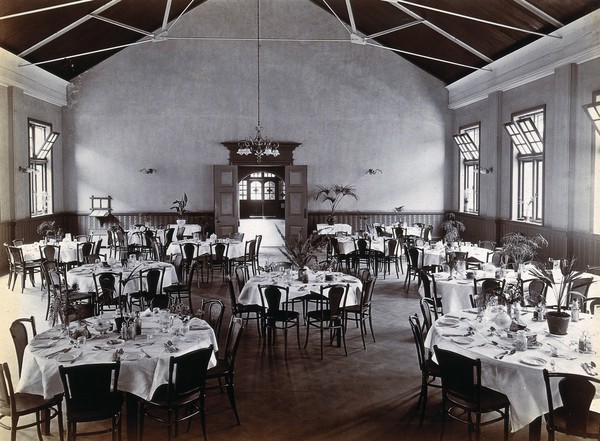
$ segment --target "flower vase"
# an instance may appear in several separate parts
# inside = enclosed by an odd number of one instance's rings
[[[327,224],[330,225],[334,225],[336,221],[336,218],[333,216],[328,216],[327,219]]]
[[[298,269],[298,280],[304,283],[308,283],[308,268],[304,267]]]
[[[186,223],[186,219],[178,219],[177,218],[176,223],[178,227],[183,227]]]

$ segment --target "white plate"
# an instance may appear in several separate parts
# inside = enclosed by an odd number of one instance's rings
[[[455,327],[459,326],[460,321],[458,319],[446,318],[440,318],[436,323],[438,326],[443,327]]]
[[[61,354],[56,357],[55,360],[59,362],[67,362],[72,361],[79,357],[80,353],[81,352],[74,352],[70,352]]]
[[[142,353],[138,352],[125,352],[125,353],[121,355],[120,359],[123,361],[134,361],[142,359],[146,357],[146,355]]]
[[[462,345],[466,345],[470,344],[474,342],[474,339],[470,337],[454,337],[456,338],[452,338],[452,341],[458,344]]]
[[[48,348],[54,346],[55,342],[56,341],[46,340],[34,340],[29,343],[30,347],[37,348]]]
[[[469,280],[460,280],[456,282],[459,284],[464,285],[472,284],[473,282]]]
[[[531,366],[542,366],[546,364],[546,360],[536,357],[525,357],[520,360],[522,364],[525,364]]]

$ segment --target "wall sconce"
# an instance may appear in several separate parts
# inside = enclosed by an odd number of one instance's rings
[[[479,168],[478,171],[481,174],[489,174],[493,173],[493,167],[488,167],[490,168]]]
[[[159,170],[152,168],[147,168],[149,169],[144,168],[138,171],[141,173],[150,174],[158,173],[156,172]]]
[[[37,173],[37,170],[34,168],[30,166],[25,167],[19,166],[18,169],[19,172],[27,174],[32,174]]]
[[[365,174],[371,175],[375,175],[377,173],[382,173],[382,170],[380,169],[373,169],[371,168],[367,170]]]

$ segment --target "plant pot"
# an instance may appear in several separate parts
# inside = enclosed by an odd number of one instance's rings
[[[299,268],[298,271],[298,280],[304,283],[308,283],[308,268],[304,267],[305,268]]]
[[[552,311],[546,312],[546,317],[548,325],[548,329],[550,334],[559,335],[566,335],[570,319],[570,315],[564,312]]]
[[[333,216],[328,216],[327,221],[328,224],[330,225],[334,225],[336,221],[336,218]]]
[[[184,226],[186,223],[186,219],[177,219],[176,221],[176,225],[177,223],[178,227],[180,227]]]

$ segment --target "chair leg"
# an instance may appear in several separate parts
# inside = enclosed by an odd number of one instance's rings
[[[227,379],[227,391],[229,398],[230,403],[234,412],[238,425],[240,425],[240,421],[236,405],[233,378],[230,374]]]
[[[363,346],[363,347],[366,351],[366,344],[365,339],[366,329],[365,318],[364,318],[361,313],[360,322],[360,330]]]
[[[368,315],[369,319],[369,323],[372,336],[374,342],[376,342],[374,335],[373,328],[372,317],[370,311]],[[366,325],[365,327],[365,334],[366,332]]]

